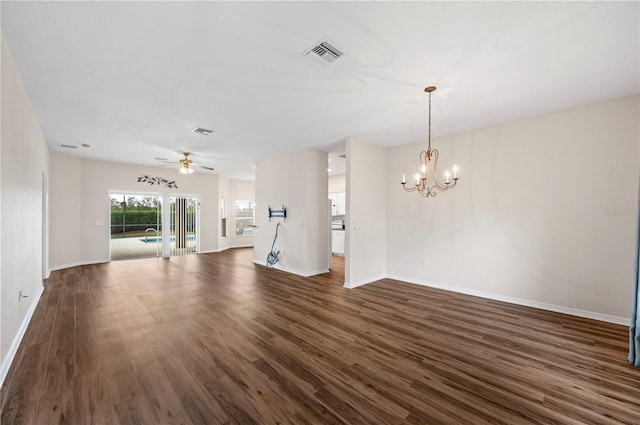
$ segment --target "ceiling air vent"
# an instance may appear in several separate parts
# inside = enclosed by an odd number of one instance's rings
[[[306,56],[322,64],[327,65],[331,63],[335,60],[343,55],[341,51],[332,45],[327,41],[323,41],[318,44],[314,46],[305,53]]]
[[[58,144],[58,146],[62,148],[73,149],[77,149],[77,146],[75,145],[62,144]]]
[[[204,135],[211,135],[213,132],[213,130],[202,128],[199,127],[192,130],[195,134],[196,133]]]

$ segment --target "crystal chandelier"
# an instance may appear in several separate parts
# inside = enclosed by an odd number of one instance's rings
[[[444,183],[440,178],[438,174],[438,164],[439,154],[438,149],[431,149],[431,99],[432,93],[437,88],[431,85],[423,90],[429,94],[428,125],[428,147],[426,151],[422,151],[419,155],[420,167],[420,171],[415,174],[415,185],[407,187],[406,176],[404,170],[402,173],[402,185],[405,191],[411,192],[418,191],[422,197],[436,196],[436,189],[443,192],[452,188],[457,184],[458,178],[458,167],[454,164],[452,168],[452,173],[447,169],[444,174]],[[433,162],[433,185],[429,188],[430,167]]]

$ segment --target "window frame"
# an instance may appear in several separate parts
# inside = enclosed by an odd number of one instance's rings
[[[251,198],[236,198],[234,203],[235,237],[239,238],[254,237],[254,233],[253,229],[255,228],[256,207],[255,200]],[[238,208],[240,202],[248,203],[252,211],[251,222],[253,223],[248,226],[242,227],[242,231],[239,235],[238,230],[239,230],[238,223],[239,222],[238,218],[245,220],[249,217],[238,216]],[[251,234],[244,234],[244,229],[251,229]]]

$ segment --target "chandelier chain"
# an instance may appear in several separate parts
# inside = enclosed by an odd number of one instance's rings
[[[431,101],[432,93],[433,92],[429,91],[428,104],[429,111],[428,118],[428,152],[432,151],[431,150]]]

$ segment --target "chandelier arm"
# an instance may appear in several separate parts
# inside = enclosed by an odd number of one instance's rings
[[[442,192],[444,192],[454,187],[455,186],[455,182],[451,184],[442,186],[437,186],[439,185],[435,184],[431,187],[431,191],[432,190],[436,189]]]
[[[429,176],[429,167],[430,163],[429,156],[429,151],[422,151],[420,156],[420,160],[421,168],[424,167],[425,172],[423,172],[421,184],[422,184],[423,188],[428,186]]]
[[[404,190],[408,192],[412,192],[418,190],[418,186],[414,186],[409,188],[406,187],[406,184],[403,184],[403,186]]]
[[[442,192],[443,192],[452,188],[457,184],[457,178],[453,178],[453,182],[448,183],[444,183],[441,181],[437,172],[437,167],[439,155],[438,151],[434,150],[435,157],[434,172],[434,179],[435,185],[431,188],[436,188]]]
[[[432,156],[434,160],[434,186],[432,186],[432,189],[435,188],[439,189],[440,191],[444,191],[448,189],[448,185],[445,184],[441,182],[439,178],[438,169],[439,153],[437,149],[432,150]]]
[[[419,160],[421,165],[426,163],[427,155],[427,151],[421,151],[419,155]]]

